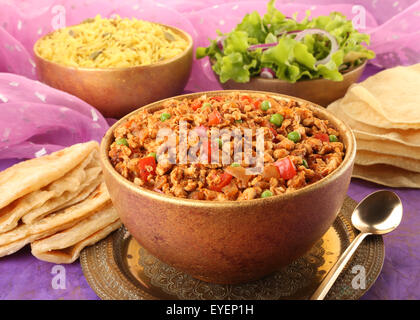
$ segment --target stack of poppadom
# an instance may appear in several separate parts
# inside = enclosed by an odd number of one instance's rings
[[[121,223],[111,201],[104,182],[99,160],[99,149],[98,142],[91,142],[77,144],[49,155],[21,162],[0,173],[0,257],[14,253],[26,245],[30,243],[33,255],[39,259],[56,263],[70,263],[76,260],[84,247],[91,245],[100,240],[119,227]]]
[[[420,188],[420,64],[407,67],[397,67],[380,72],[360,83],[352,86],[343,98],[331,104],[328,109],[352,128],[357,139],[357,152],[353,176],[370,181],[393,187],[403,187]]]

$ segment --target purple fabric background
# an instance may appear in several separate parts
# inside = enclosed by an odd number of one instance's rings
[[[61,1],[55,0],[24,1],[0,0],[0,73],[0,96],[0,171],[24,158],[33,157],[36,152],[45,148],[45,152],[50,152],[74,143],[94,139],[99,141],[108,126],[106,121],[99,112],[81,100],[37,82],[32,58],[31,47],[37,38],[51,30],[51,8],[56,5],[64,5],[66,9],[67,26],[100,12],[106,17],[113,13],[176,25],[191,33],[197,45],[206,45],[207,37],[214,37],[216,28],[226,31],[234,25],[244,13],[256,9],[263,13],[265,9],[265,2],[220,0],[161,0],[161,4],[147,0],[102,1],[92,0]],[[286,13],[311,9],[316,16],[334,10],[341,10],[351,17],[354,4],[363,5],[367,10],[366,31],[372,35],[372,46],[379,56],[365,71],[364,78],[377,72],[383,67],[419,62],[420,30],[420,1],[410,0],[390,1],[366,0],[353,1],[349,0],[297,0],[293,1],[277,0],[277,7]],[[404,207],[404,216],[401,226],[394,232],[385,236],[386,256],[383,270],[377,281],[362,299],[420,299],[420,191],[412,189],[392,189],[401,197]],[[84,279],[79,262],[66,266],[66,290],[53,289],[51,283],[54,275],[50,273],[54,264],[39,261],[30,254],[29,246],[14,254],[0,259],[0,299],[99,299]],[[194,62],[193,72],[186,91],[194,91],[216,89],[220,88],[204,59]],[[358,202],[372,191],[386,188],[354,178],[347,194]]]

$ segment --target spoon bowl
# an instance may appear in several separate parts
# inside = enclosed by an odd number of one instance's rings
[[[401,200],[396,194],[390,191],[380,190],[369,195],[360,202],[353,212],[351,220],[354,227],[361,231],[351,243],[328,273],[318,288],[310,299],[313,300],[321,300],[325,297],[339,275],[345,267],[365,237],[371,235],[380,235],[388,233],[398,227],[402,219],[403,209]]]
[[[393,192],[385,190],[380,190],[369,195],[363,199],[355,209],[351,219],[353,226],[357,228],[360,232],[379,235],[388,233],[395,229],[401,223],[403,210],[400,198]]]

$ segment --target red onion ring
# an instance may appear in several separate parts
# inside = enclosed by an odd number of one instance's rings
[[[303,31],[301,30],[295,30],[291,31],[284,31],[280,32],[277,34],[275,35],[278,37],[283,36],[285,34],[297,34]]]
[[[268,49],[268,48],[276,46],[278,43],[276,42],[274,43],[262,44],[252,45],[248,47],[248,50],[251,51],[258,50],[256,49],[262,48],[264,50]]]
[[[260,76],[261,78],[272,79],[275,77],[275,71],[270,68],[262,68],[261,71]]]
[[[223,52],[224,46],[224,44],[223,43],[226,38],[226,36],[219,36],[217,39],[217,45],[221,52],[222,50]]]

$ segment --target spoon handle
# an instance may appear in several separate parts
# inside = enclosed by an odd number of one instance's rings
[[[311,297],[310,300],[323,300],[343,269],[346,265],[355,252],[358,247],[365,237],[371,233],[360,233],[352,242],[344,252],[336,263],[328,273],[318,288]]]

